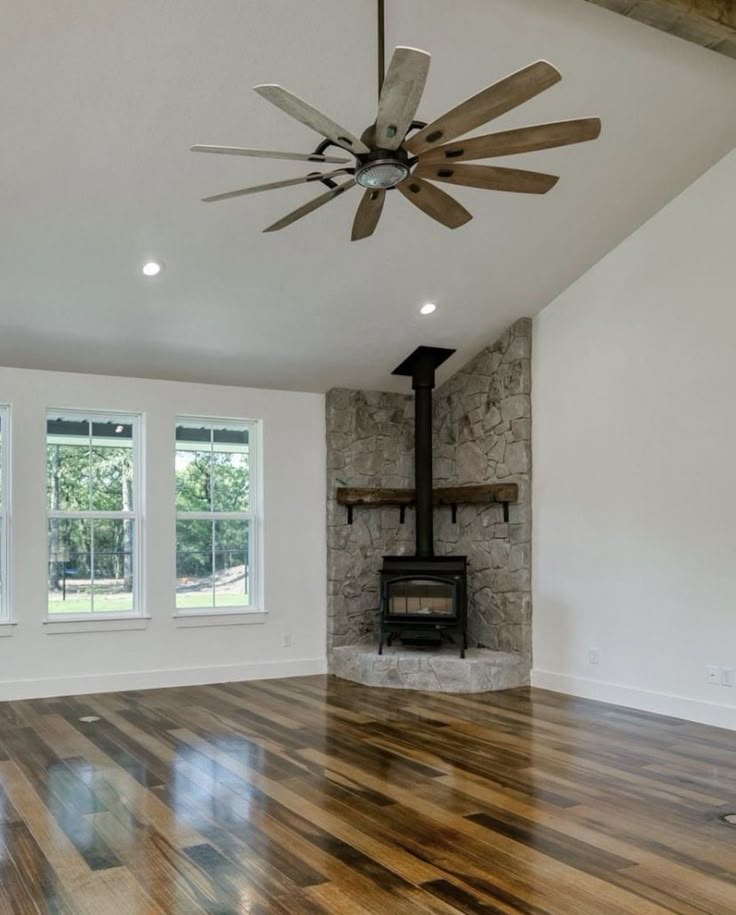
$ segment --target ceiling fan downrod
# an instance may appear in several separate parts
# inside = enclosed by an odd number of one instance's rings
[[[377,0],[377,37],[378,59],[378,94],[379,100],[383,85],[385,70],[385,0]]]

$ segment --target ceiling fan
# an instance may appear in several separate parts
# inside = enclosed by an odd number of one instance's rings
[[[262,84],[253,88],[261,96],[325,138],[312,153],[295,153],[227,146],[194,145],[191,151],[304,161],[343,166],[326,172],[312,172],[303,176],[234,190],[203,198],[207,203],[305,183],[320,183],[329,189],[266,228],[265,233],[283,229],[357,185],[365,189],[353,223],[351,240],[359,240],[374,234],[388,190],[395,189],[424,213],[449,228],[458,228],[473,217],[459,202],[430,182],[439,182],[490,190],[544,195],[558,182],[558,176],[520,169],[465,163],[595,140],[600,135],[601,121],[596,117],[541,124],[461,140],[457,139],[520,105],[557,83],[562,77],[555,67],[541,59],[480,91],[430,123],[414,120],[428,75],[430,53],[407,47],[396,47],[384,79],[384,0],[378,0],[378,48],[379,100],[376,120],[358,137],[297,96],[277,84]],[[325,153],[331,146],[350,152],[355,161]]]

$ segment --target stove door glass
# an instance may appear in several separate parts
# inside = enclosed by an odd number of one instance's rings
[[[454,616],[456,603],[455,598],[456,590],[454,581],[429,578],[403,578],[390,581],[386,583],[387,595],[386,607],[390,616],[405,616],[440,617]]]

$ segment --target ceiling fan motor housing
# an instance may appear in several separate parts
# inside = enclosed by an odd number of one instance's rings
[[[366,154],[358,156],[358,164],[356,169],[355,178],[358,184],[368,189],[389,189],[395,187],[409,176],[410,167],[408,154],[402,149],[390,150],[378,148]]]

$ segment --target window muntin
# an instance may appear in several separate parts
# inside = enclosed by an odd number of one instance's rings
[[[140,612],[140,565],[139,416],[128,414],[105,414],[49,410],[47,416],[48,593],[48,616],[132,615]]]
[[[8,455],[9,411],[7,406],[0,405],[0,622],[8,622],[10,617],[8,577],[9,544],[8,521],[9,517],[8,482],[8,470],[9,464]]]
[[[252,498],[255,473],[254,458],[255,423],[251,421],[183,417],[177,419],[175,461],[176,483],[176,609],[181,612],[220,611],[251,608],[255,602],[255,516]]]

